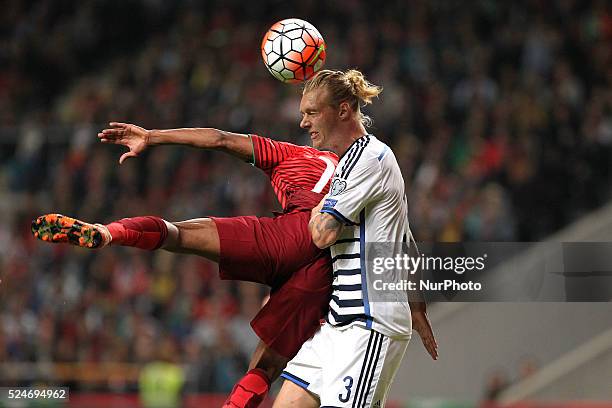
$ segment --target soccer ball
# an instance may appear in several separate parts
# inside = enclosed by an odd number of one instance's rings
[[[261,47],[262,55],[265,64],[270,73],[279,80],[286,83],[296,83],[307,80],[323,67],[326,56],[326,48],[324,40],[318,30],[312,24],[300,19],[292,18],[279,21],[273,25],[264,36]]]

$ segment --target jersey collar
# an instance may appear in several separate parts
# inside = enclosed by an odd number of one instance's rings
[[[352,143],[346,150],[339,158],[340,160],[345,156],[347,152],[349,152],[354,145],[360,140],[367,136],[373,136],[372,134],[366,133],[357,139],[352,142]]]

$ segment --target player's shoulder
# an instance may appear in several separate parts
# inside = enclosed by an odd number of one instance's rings
[[[390,147],[385,143],[375,137],[371,134],[371,139],[367,149],[367,155],[368,165],[381,169],[396,167],[397,163],[395,156]]]
[[[298,146],[290,142],[273,139],[273,138],[256,134],[249,134],[249,135],[253,141],[261,143],[265,143],[273,145],[283,145],[294,148],[298,148],[301,146]]]
[[[309,157],[316,157],[320,158],[322,157],[329,158],[334,164],[338,164],[339,158],[336,153],[326,150],[320,150],[310,146],[299,146],[300,149],[303,155]]]
[[[376,158],[383,150],[388,149],[387,145],[371,134],[367,134],[354,141],[347,151],[343,156],[347,161],[364,159],[369,160],[372,158]]]
[[[369,159],[375,159],[379,161],[390,149],[389,146],[377,138],[373,135],[368,135],[369,139],[369,142],[366,148],[367,154]]]
[[[342,157],[340,165],[341,167],[346,169],[359,168],[366,169],[371,172],[377,171],[380,167],[378,164],[385,155],[390,149],[387,145],[371,134],[367,134],[358,139],[353,143]]]

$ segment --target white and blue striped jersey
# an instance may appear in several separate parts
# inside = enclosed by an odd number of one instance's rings
[[[411,333],[411,319],[407,296],[391,302],[372,301],[372,282],[376,279],[366,267],[366,243],[393,243],[395,253],[400,253],[402,243],[410,239],[404,181],[398,163],[391,149],[372,135],[365,135],[354,142],[340,160],[329,192],[320,211],[332,214],[345,225],[337,241],[330,247],[333,265],[333,291],[327,320],[332,326],[343,327],[359,324],[391,337],[408,337]]]

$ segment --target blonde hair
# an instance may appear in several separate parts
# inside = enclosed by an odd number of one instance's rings
[[[305,83],[304,87],[303,94],[314,90],[323,87],[327,88],[329,92],[329,104],[336,107],[341,103],[346,101],[353,110],[358,113],[360,120],[364,126],[369,127],[372,123],[372,119],[362,113],[360,108],[371,103],[373,98],[378,96],[382,91],[382,87],[374,85],[365,79],[364,75],[358,70],[352,69],[345,72],[341,71],[323,70],[319,71],[316,75]]]

